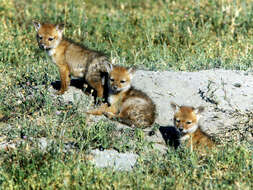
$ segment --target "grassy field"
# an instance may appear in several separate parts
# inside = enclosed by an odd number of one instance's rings
[[[132,151],[141,154],[148,145],[143,138],[143,133],[140,129],[134,132],[126,131],[125,137],[113,137],[114,125],[107,121],[102,121],[91,127],[87,127],[84,114],[80,111],[81,104],[63,104],[57,99],[53,98],[47,90],[52,81],[59,80],[58,70],[45,53],[39,50],[35,37],[35,32],[32,22],[34,20],[65,24],[65,36],[90,48],[105,52],[116,63],[149,70],[174,70],[191,71],[216,68],[243,70],[252,69],[253,51],[253,2],[249,0],[224,0],[220,1],[192,0],[180,0],[176,1],[164,0],[116,0],[88,0],[84,2],[76,0],[0,0],[0,7],[0,140],[15,141],[26,138],[35,139],[43,137],[56,141],[46,153],[31,147],[31,142],[22,143],[16,150],[1,150],[0,155],[0,189],[253,189],[253,159],[252,148],[245,142],[229,144],[215,150],[210,154],[202,156],[183,148],[178,150],[170,149],[167,154],[162,156],[157,153],[147,156],[140,156],[138,164],[132,172],[117,172],[110,169],[96,169],[86,158],[86,154],[90,149],[99,147],[110,148],[115,148],[121,152]],[[66,153],[62,148],[65,141],[72,141],[80,148]],[[127,143],[129,139],[133,139],[137,142],[134,146]]]

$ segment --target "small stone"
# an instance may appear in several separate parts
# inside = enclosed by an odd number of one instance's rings
[[[44,137],[40,138],[39,137],[38,142],[39,148],[43,151],[45,151],[49,145],[48,140]]]
[[[99,148],[100,151],[104,151],[104,147],[100,145]]]
[[[241,84],[239,83],[235,83],[234,86],[238,88],[242,87],[241,86]]]
[[[57,110],[55,113],[56,115],[60,115],[61,113],[62,112]]]
[[[253,143],[253,136],[249,131],[246,135],[246,138],[248,142]]]
[[[92,149],[91,153],[94,159],[90,160],[95,164],[96,167],[101,168],[110,167],[116,170],[125,171],[129,171],[133,168],[137,161],[138,155],[133,153],[128,152],[124,153],[120,153],[115,150],[108,150],[100,151],[97,149],[93,150]]]
[[[151,136],[155,135],[155,132],[154,131],[150,131],[149,134],[149,136]]]

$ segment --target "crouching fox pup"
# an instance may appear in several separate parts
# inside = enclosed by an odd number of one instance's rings
[[[59,25],[47,24],[42,24],[38,22],[34,22],[34,25],[37,32],[37,40],[39,47],[47,52],[49,56],[51,56],[53,61],[58,67],[60,75],[61,81],[61,86],[59,94],[63,94],[67,90],[70,83],[70,75],[76,77],[85,79],[85,80],[92,88],[96,90],[98,97],[103,97],[104,90],[102,82],[103,74],[107,72],[107,67],[109,67],[110,63],[107,58],[107,57],[98,52],[93,51],[64,39],[63,36],[63,26]]]
[[[120,122],[128,125],[134,127],[138,127],[145,128],[150,126],[154,123],[155,119],[156,109],[155,105],[151,99],[143,92],[132,87],[131,84],[131,80],[134,72],[135,72],[133,68],[128,69],[124,67],[120,66],[114,66],[109,70],[108,88],[109,90],[108,95],[108,99],[109,105],[105,104],[98,108],[87,112],[87,113],[95,115],[100,115],[104,114],[108,117],[117,119]]]
[[[179,106],[176,104],[172,102],[171,105],[175,113],[174,114],[174,126],[177,127],[181,134],[180,141],[187,141],[186,144],[194,149],[211,148],[214,144],[213,142],[207,134],[202,131],[200,125],[199,127],[198,121],[202,112],[204,111],[204,107],[200,107],[196,108],[187,106]]]

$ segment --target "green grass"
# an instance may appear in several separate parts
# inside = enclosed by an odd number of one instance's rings
[[[116,172],[109,169],[98,169],[93,167],[90,163],[85,160],[85,156],[82,152],[68,153],[64,153],[57,146],[53,147],[46,153],[39,152],[38,150],[28,151],[25,145],[17,151],[6,152],[1,154],[2,161],[0,173],[0,182],[3,189],[51,189],[55,188],[60,189],[79,189],[83,188],[92,189],[182,189],[252,189],[252,156],[244,146],[231,146],[225,147],[226,151],[217,151],[203,157],[185,150],[169,150],[168,154],[164,156],[153,154],[146,158],[141,158],[135,169],[131,172]]]
[[[192,71],[216,68],[243,70],[252,69],[253,51],[253,4],[251,0],[225,1],[183,0],[176,1],[164,0],[148,0],[144,1],[132,0],[107,1],[101,0],[94,1],[60,0],[51,1],[47,0],[0,0],[0,135],[9,141],[19,141],[23,135],[29,138],[15,150],[4,150],[0,152],[0,189],[85,189],[135,189],[253,189],[253,183],[252,165],[253,159],[252,150],[247,143],[225,145],[214,150],[212,154],[202,156],[184,149],[174,150],[170,148],[166,155],[162,156],[156,153],[149,155],[144,154],[146,149],[150,149],[150,145],[144,140],[142,131],[125,131],[124,137],[117,137],[113,135],[115,126],[107,120],[98,123],[92,126],[87,126],[85,115],[82,111],[82,104],[63,104],[59,99],[53,98],[47,90],[52,81],[59,80],[58,70],[45,53],[40,50],[37,45],[32,20],[46,21],[65,24],[65,36],[90,48],[107,53],[115,63],[150,70],[175,70]],[[115,148],[121,152],[132,151],[140,154],[138,165],[132,172],[117,172],[110,169],[97,169],[86,158],[86,154],[89,150],[101,146],[108,148]],[[36,148],[36,138],[45,137],[54,141],[47,152],[43,152]],[[67,153],[63,151],[64,142],[72,142],[79,148]]]

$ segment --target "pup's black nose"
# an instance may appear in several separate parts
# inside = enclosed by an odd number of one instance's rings
[[[39,45],[40,49],[44,50],[45,48],[46,47],[42,44]]]
[[[179,128],[179,131],[182,132],[183,130],[183,128]]]
[[[113,86],[112,89],[116,91],[118,87],[117,86]]]

